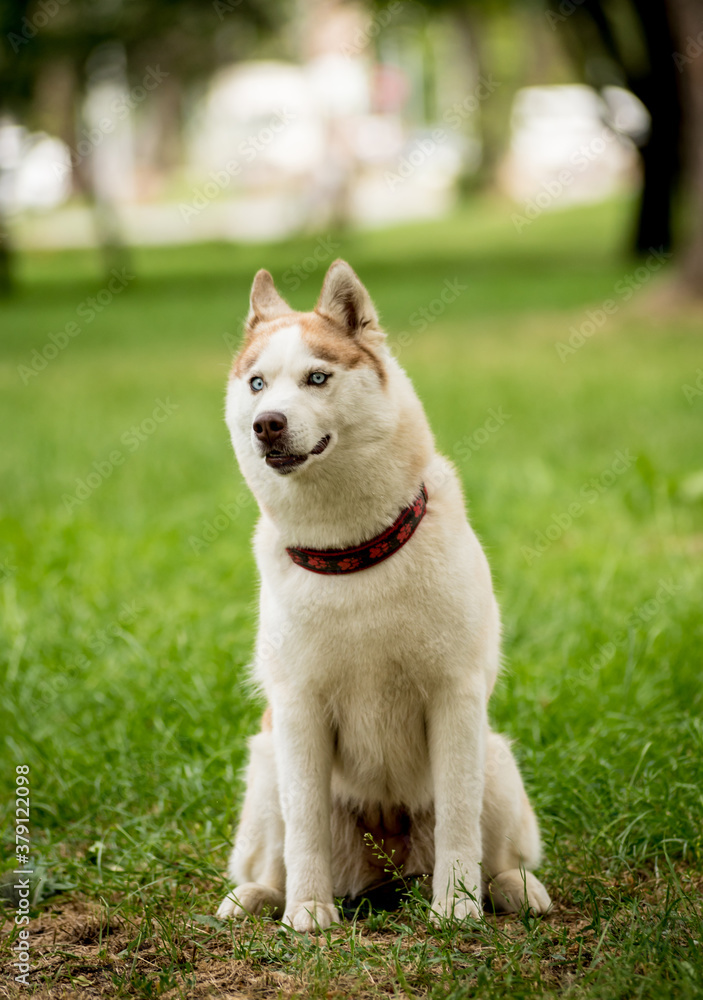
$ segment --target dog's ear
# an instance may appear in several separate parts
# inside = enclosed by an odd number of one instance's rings
[[[263,321],[269,321],[292,312],[291,308],[277,292],[271,275],[267,270],[261,269],[256,274],[252,286],[250,298],[250,309],[247,319],[247,329],[251,329],[256,323]]]
[[[377,330],[379,323],[377,314],[369,294],[351,267],[345,261],[338,259],[332,263],[326,275],[318,302],[315,308],[317,313],[331,319],[341,326],[351,336],[356,336],[367,330]]]

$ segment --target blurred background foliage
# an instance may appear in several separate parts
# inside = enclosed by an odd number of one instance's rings
[[[675,249],[679,265],[676,293],[697,296],[703,286],[703,11],[697,0],[393,0],[373,4],[338,0],[98,0],[0,0],[0,285],[11,290],[14,257],[21,249],[101,245],[107,269],[127,260],[127,244],[197,242],[206,239],[256,241],[343,226],[370,226],[449,213],[466,191],[495,189],[515,201],[517,217],[605,198],[622,189],[639,191],[639,205],[622,238],[622,246],[647,255],[652,248]]]

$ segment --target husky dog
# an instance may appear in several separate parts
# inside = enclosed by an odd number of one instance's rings
[[[253,676],[269,701],[260,732],[251,739],[244,806],[228,870],[235,887],[218,908],[220,918],[270,912],[298,931],[322,930],[338,920],[334,896],[355,896],[385,880],[383,854],[404,874],[432,873],[434,918],[479,919],[482,896],[489,896],[498,910],[545,912],[551,904],[546,890],[529,869],[540,863],[539,829],[507,740],[489,729],[486,707],[499,670],[499,615],[487,560],[467,520],[457,473],[436,450],[423,408],[409,380],[388,349],[372,300],[351,267],[340,259],[330,266],[315,310],[296,313],[277,293],[270,274],[262,269],[254,277],[244,342],[231,370],[225,415],[239,465],[262,511],[253,543],[261,579],[260,618]]]

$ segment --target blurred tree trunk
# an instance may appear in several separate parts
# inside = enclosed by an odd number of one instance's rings
[[[487,29],[487,14],[476,4],[461,4],[452,8],[453,19],[465,58],[464,72],[467,83],[467,95],[473,94],[481,78],[490,78],[493,67],[489,65],[486,37]],[[510,112],[501,107],[502,113],[496,113],[496,103],[501,103],[501,98],[508,100],[503,92],[493,96],[489,107],[479,106],[477,113],[477,131],[481,145],[481,157],[479,175],[481,182],[492,182],[496,175],[500,159],[505,149],[507,129],[504,125]],[[503,89],[504,80],[501,76],[500,85]]]
[[[477,21],[476,11],[473,7],[462,5],[452,10],[453,20],[455,25],[463,56],[463,74],[466,85],[466,92],[471,93],[485,68],[484,63],[485,54],[481,46],[481,35]],[[477,130],[480,136],[482,155],[482,170],[493,164],[495,158],[493,154],[491,138],[486,127],[485,116],[479,108]]]
[[[643,172],[643,182],[633,242],[636,252],[645,253],[654,247],[668,249],[672,246],[672,220],[680,173],[681,130],[682,124],[681,79],[671,55],[676,47],[668,4],[686,0],[649,0],[631,3],[624,0],[583,0],[569,14],[558,17],[556,22],[563,27],[563,37],[585,80],[596,89],[617,83],[627,87],[642,101],[652,118],[649,136],[639,148]],[[548,6],[554,17],[555,4],[550,0]]]
[[[681,117],[680,87],[672,57],[675,44],[672,30],[665,3],[650,1],[636,5],[648,53],[648,70],[640,76],[630,72],[628,82],[631,88],[647,108],[651,117],[651,126],[648,138],[640,148],[643,171],[643,185],[640,200],[635,239],[635,249],[644,255],[654,248],[670,249],[672,245],[672,227],[674,206],[680,173]]]
[[[160,191],[164,181],[183,160],[183,104],[184,98],[182,81],[172,73],[154,92],[149,103],[143,110],[144,122],[137,139],[137,155],[138,169],[147,175],[140,180],[147,185],[147,197],[152,196],[152,190]],[[158,56],[154,55],[153,64],[158,63]],[[149,60],[143,60],[143,64],[149,65]]]
[[[687,293],[699,298],[703,298],[703,4],[698,0],[669,0],[670,14],[675,33],[676,49],[673,53],[673,60],[681,74],[683,85],[684,119],[683,144],[685,190],[692,209],[687,215],[690,227],[680,264],[682,282]]]
[[[11,292],[13,288],[13,265],[14,261],[10,239],[9,228],[2,209],[0,209],[0,297],[7,297]]]
[[[118,209],[113,202],[96,191],[92,149],[85,155],[79,155],[81,136],[81,126],[89,127],[83,117],[83,107],[88,85],[85,73],[86,65],[84,59],[82,64],[68,68],[68,83],[64,98],[67,104],[61,117],[62,138],[72,152],[72,179],[74,191],[82,195],[90,207],[95,236],[101,256],[106,281],[110,278],[112,270],[130,266],[130,252],[123,238]]]

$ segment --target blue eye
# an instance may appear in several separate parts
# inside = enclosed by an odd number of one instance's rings
[[[250,382],[251,389],[255,392],[261,391],[264,387],[264,380],[260,377],[253,377]]]
[[[311,373],[308,379],[308,384],[317,385],[321,385],[325,383],[328,379],[329,375],[319,371]]]

